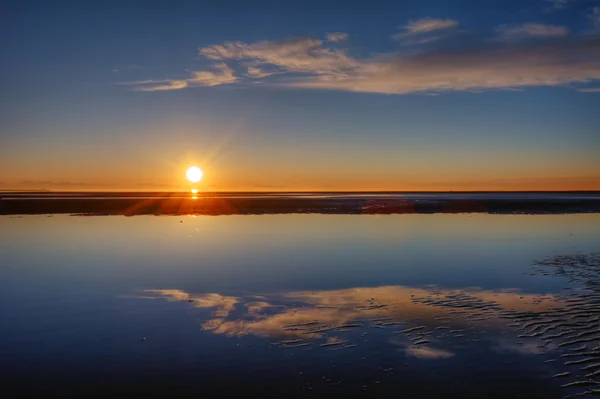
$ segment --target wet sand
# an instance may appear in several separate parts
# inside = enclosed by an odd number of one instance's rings
[[[556,256],[537,261],[531,275],[566,276],[574,286],[561,295],[536,295],[505,291],[466,290],[444,290],[436,287],[424,288],[393,286],[371,288],[367,287],[329,291],[288,292],[281,297],[261,297],[257,303],[253,298],[225,296],[216,293],[195,295],[179,290],[144,290],[139,297],[143,299],[165,299],[201,309],[214,309],[213,318],[202,322],[202,330],[235,338],[252,335],[273,340],[271,346],[284,350],[304,347],[308,350],[358,351],[362,361],[373,355],[368,348],[374,336],[388,336],[386,340],[409,358],[432,360],[450,359],[471,348],[480,348],[483,342],[492,343],[492,350],[501,353],[511,352],[539,358],[539,362],[547,365],[544,375],[556,385],[553,395],[545,391],[545,397],[553,397],[561,390],[563,399],[578,396],[598,396],[600,383],[600,253]],[[394,368],[379,366],[380,378],[394,374]],[[479,392],[476,384],[468,384],[468,397]],[[503,392],[504,397],[512,397],[516,391],[514,387]],[[379,388],[372,381],[363,388]],[[523,397],[538,397],[538,393],[529,392]],[[407,363],[399,372],[406,372]]]
[[[0,215],[41,214],[116,215],[182,215],[186,214],[211,215],[312,213],[325,214],[404,214],[455,213],[532,214],[600,213],[600,192],[540,193],[204,193],[200,194],[176,193],[29,193],[6,192],[0,194]]]
[[[5,389],[17,397],[104,397],[124,392],[152,397],[218,394],[299,397],[355,397],[497,399],[515,398],[550,399],[598,396],[600,385],[600,291],[599,214],[518,216],[477,214],[364,216],[284,215],[237,217],[76,217],[67,215],[0,217],[0,290],[6,296],[0,340],[0,370],[4,373]],[[376,195],[355,196],[335,201],[369,201]],[[471,194],[471,199],[490,200],[491,194]],[[413,202],[424,200],[425,193],[410,197]]]

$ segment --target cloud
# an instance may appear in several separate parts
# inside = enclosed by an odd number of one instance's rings
[[[400,42],[404,46],[421,45],[438,41],[447,37],[447,35],[442,34],[440,35],[427,35],[423,37],[407,37],[400,39],[394,39]]]
[[[172,81],[167,81],[163,84],[152,86],[147,86],[137,87],[133,90],[138,91],[158,91],[177,90],[182,89],[188,87],[188,83],[184,80],[170,80]],[[143,82],[139,84],[148,84]]]
[[[318,76],[294,79],[286,84],[291,87],[338,90],[393,94],[400,94],[426,91],[473,90],[511,88],[531,86],[555,86],[569,83],[586,82],[600,79],[600,40],[595,37],[584,40],[548,44],[530,43],[515,45],[505,45],[456,51],[446,51],[424,52],[407,56],[393,55],[363,61],[358,68],[342,77]]]
[[[424,93],[434,94],[449,91],[479,92],[491,89],[501,90],[540,86],[558,86],[576,83],[591,83],[600,79],[600,35],[567,36],[566,27],[529,23],[517,26],[504,26],[497,29],[504,38],[544,38],[548,40],[502,40],[477,44],[473,43],[468,47],[447,49],[439,48],[427,50],[378,54],[358,58],[350,54],[348,49],[331,48],[327,42],[313,37],[297,37],[279,41],[261,41],[253,43],[231,42],[200,48],[199,55],[215,63],[213,71],[192,72],[191,78],[174,80],[135,82],[136,90],[146,91],[171,90],[190,87],[252,82],[256,84],[293,88],[331,90],[391,94]],[[444,37],[443,31],[459,23],[452,20],[426,19],[408,23],[403,34],[406,42],[423,43]],[[237,78],[229,63],[245,66],[247,73]],[[274,75],[271,79],[261,79]]]
[[[587,93],[595,93],[600,92],[600,87],[595,87],[591,88],[585,88],[579,89],[576,91]]]
[[[248,76],[255,79],[262,78],[276,74],[276,72],[268,72],[264,71],[257,67],[249,66],[247,72],[247,76]]]
[[[247,44],[240,42],[227,42],[221,45],[215,45],[199,49],[199,54],[211,60],[251,60],[257,64],[265,64],[280,68],[288,72],[307,73],[322,75],[330,75],[335,74],[359,64],[340,50],[329,49],[323,46],[323,41],[312,38],[294,38],[282,41],[262,41],[251,44]]]
[[[546,0],[547,3],[551,3],[550,7],[546,9],[548,10],[561,10],[566,8],[576,0]]]
[[[325,39],[329,42],[339,42],[347,40],[349,36],[347,33],[339,32],[335,32],[331,33],[328,33]]]
[[[438,30],[447,29],[457,26],[459,23],[458,21],[450,19],[441,19],[425,18],[415,21],[411,21],[403,27],[406,29],[407,33],[412,35],[417,34],[421,34],[430,32]]]
[[[600,32],[600,6],[597,6],[593,7],[588,15],[588,17],[591,21],[595,30]]]
[[[412,37],[417,35],[421,35],[450,29],[459,25],[458,21],[450,19],[444,19],[424,18],[416,21],[410,21],[407,25],[403,26],[404,32],[398,33],[391,37],[395,40],[401,40]]]
[[[568,35],[568,29],[564,26],[540,24],[541,23],[527,23],[520,25],[503,25],[497,28],[496,31],[502,39],[509,40],[528,38],[544,38],[563,37]]]
[[[234,74],[234,70],[223,63],[218,63],[213,66],[214,71],[192,71],[191,76],[187,79],[155,81],[149,80],[150,81],[127,82],[123,84],[139,86],[133,90],[140,91],[162,91],[183,89],[188,87],[205,86],[215,86],[225,84],[231,84],[237,82],[238,78]]]
[[[233,69],[229,67],[224,63],[219,63],[214,66],[217,72],[205,71],[192,72],[193,77],[187,81],[190,82],[188,83],[203,86],[214,86],[224,84],[229,84],[237,82],[239,80],[234,75]]]

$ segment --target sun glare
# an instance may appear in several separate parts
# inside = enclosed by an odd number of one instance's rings
[[[186,177],[190,182],[195,183],[199,182],[202,178],[203,177],[203,173],[201,169],[195,166],[192,166],[187,169],[186,173]]]

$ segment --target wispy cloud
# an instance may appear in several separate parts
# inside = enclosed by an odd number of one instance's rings
[[[585,88],[579,89],[576,91],[587,93],[600,93],[600,87],[594,87],[592,88]]]
[[[131,82],[140,91],[172,90],[198,86],[211,86],[248,82],[294,88],[335,90],[373,93],[400,94],[421,92],[436,93],[447,91],[480,91],[488,89],[516,90],[533,86],[556,86],[577,83],[591,83],[600,79],[600,37],[596,35],[569,36],[566,27],[529,23],[524,25],[499,27],[497,31],[504,38],[543,38],[547,40],[498,40],[460,49],[434,49],[417,51],[381,53],[371,56],[355,57],[348,50],[329,45],[328,41],[312,37],[296,37],[285,40],[248,43],[237,41],[203,47],[198,50],[201,57],[216,63],[212,70],[191,72],[190,78],[159,81]],[[409,23],[402,34],[410,40],[436,40],[438,36],[459,23],[452,20],[425,19]],[[247,72],[236,75],[232,67],[244,68]]]
[[[229,84],[237,82],[238,78],[234,76],[234,70],[226,65],[225,63],[219,63],[214,66],[216,70],[215,72],[209,71],[202,71],[192,72],[192,78],[187,81],[192,85],[207,86],[214,86],[224,84]]]
[[[425,18],[415,21],[411,21],[403,27],[408,35],[413,35],[427,33],[440,30],[448,29],[453,27],[458,26],[459,22],[455,20],[449,19],[444,19]]]
[[[450,19],[444,19],[424,18],[416,21],[411,21],[407,24],[401,27],[402,31],[393,35],[392,34],[392,39],[400,42],[404,45],[414,45],[430,43],[442,39],[447,35],[449,30],[458,26],[460,22]]]
[[[591,21],[593,25],[595,31],[600,32],[600,6],[596,6],[591,9],[589,15],[588,13],[588,17]]]
[[[550,3],[550,6],[545,9],[550,10],[561,10],[566,8],[572,4],[575,0],[546,0],[547,3]]]
[[[397,41],[403,46],[413,46],[422,45],[435,42],[444,39],[449,36],[446,34],[439,34],[435,35],[432,34],[428,35],[409,37],[405,37],[401,39],[394,39]]]
[[[356,62],[341,50],[330,49],[323,46],[323,41],[315,38],[293,38],[288,40],[278,41],[262,41],[250,44],[239,42],[227,42],[221,45],[215,45],[199,49],[199,54],[211,60],[250,60],[259,65],[263,64],[277,67],[290,72],[321,74],[331,75],[352,67]]]
[[[596,38],[584,40],[548,44],[530,43],[515,45],[500,45],[488,48],[477,48],[459,51],[440,51],[403,56],[395,55],[365,60],[356,68],[343,77],[317,76],[298,78],[287,83],[289,86],[296,87],[395,94],[430,91],[465,90],[513,88],[531,86],[554,86],[578,82],[588,82],[600,79],[600,41]]]
[[[133,90],[140,91],[159,91],[176,90],[186,88],[188,85],[185,80],[172,80],[168,81],[164,81],[164,84],[160,84],[151,86],[142,86],[144,85],[156,83],[151,81],[144,82],[140,82],[141,87],[137,87]],[[137,83],[130,83],[135,85]]]
[[[347,40],[350,36],[346,33],[340,32],[335,32],[331,33],[327,33],[326,40],[329,42],[341,42]]]
[[[265,71],[260,68],[251,66],[249,66],[247,72],[247,76],[248,76],[252,78],[258,79],[262,78],[276,74],[276,72],[269,72]]]
[[[540,24],[541,23],[527,23],[519,25],[505,25],[499,26],[496,30],[502,40],[511,40],[529,38],[546,38],[563,37],[568,35],[568,29],[564,26]]]
[[[153,80],[133,82],[127,82],[123,84],[136,86],[133,90],[140,91],[160,91],[177,90],[197,86],[215,86],[225,84],[231,84],[237,82],[238,78],[234,74],[234,70],[223,63],[214,64],[214,71],[192,71],[190,77],[185,79],[154,81]]]

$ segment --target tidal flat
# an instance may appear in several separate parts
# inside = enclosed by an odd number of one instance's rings
[[[296,214],[212,216],[207,215],[135,216],[6,215],[0,217],[0,288],[1,295],[0,368],[4,389],[14,397],[60,396],[65,397],[100,396],[124,393],[158,397],[189,394],[233,394],[305,397],[344,396],[430,398],[552,398],[597,396],[600,388],[600,213],[533,215],[468,213],[362,215]]]

